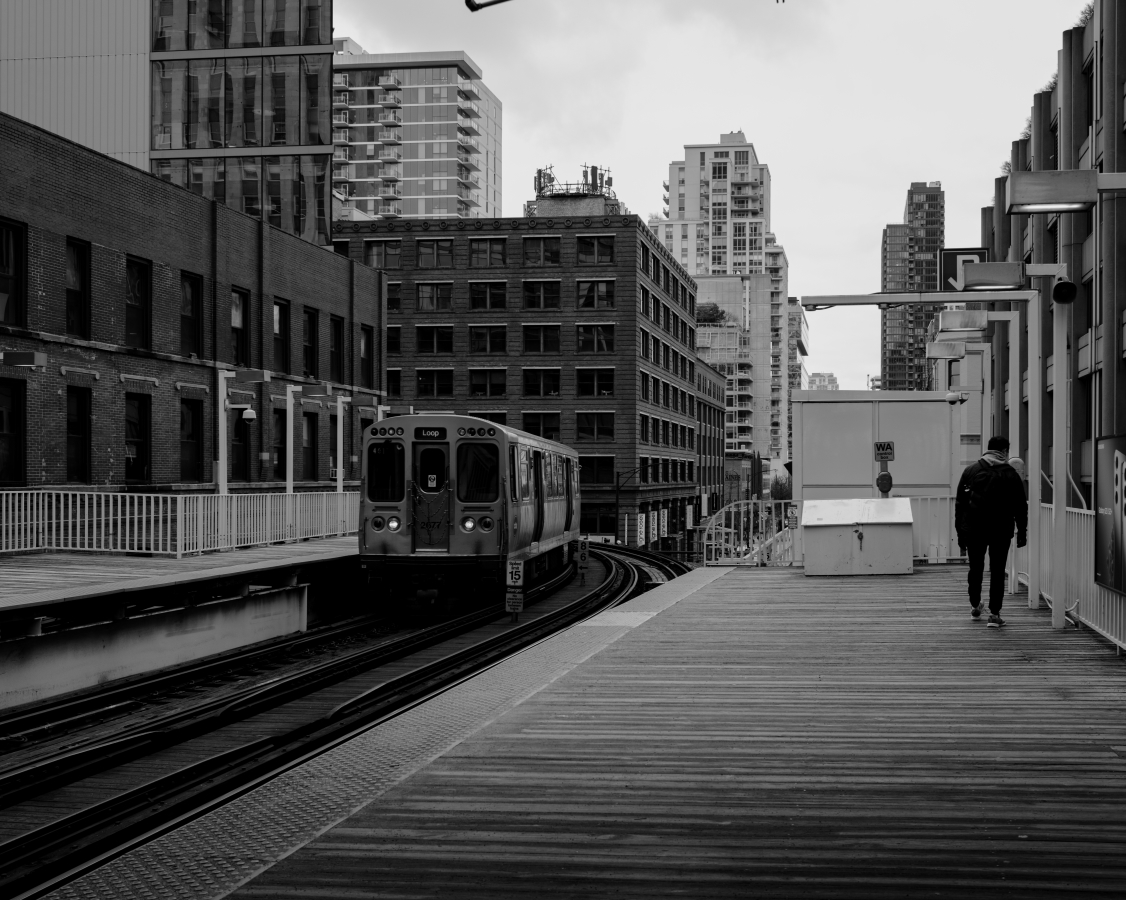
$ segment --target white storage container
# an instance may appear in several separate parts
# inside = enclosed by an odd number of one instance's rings
[[[806,575],[852,575],[909,574],[913,572],[912,512],[909,498],[859,499],[805,500],[802,514],[802,534],[804,546],[804,570]]]

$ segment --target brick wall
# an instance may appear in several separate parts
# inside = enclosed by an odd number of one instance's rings
[[[91,484],[116,488],[125,483],[124,408],[126,392],[152,395],[152,482],[137,489],[214,489],[217,427],[216,390],[219,368],[232,368],[231,288],[248,290],[251,304],[248,328],[251,366],[270,369],[273,299],[280,296],[292,303],[291,348],[294,375],[274,374],[271,384],[238,385],[252,394],[231,397],[232,402],[251,402],[258,416],[250,430],[250,489],[273,479],[263,453],[270,445],[270,397],[284,394],[284,384],[329,380],[329,318],[344,320],[343,377],[335,387],[352,394],[358,381],[359,329],[365,324],[381,334],[384,324],[380,273],[12,117],[0,114],[0,218],[20,225],[26,237],[25,315],[22,322],[0,326],[0,350],[36,350],[48,354],[46,371],[0,367],[0,378],[26,384],[25,484],[32,487],[66,484],[66,387],[91,388]],[[66,239],[88,243],[90,259],[90,338],[66,335]],[[147,350],[125,347],[126,257],[142,259],[151,266],[151,342]],[[182,484],[180,468],[180,399],[199,399],[204,406],[200,484]],[[181,272],[202,279],[202,350],[197,358],[181,356]],[[317,380],[300,376],[302,334],[300,309],[316,308],[319,320]],[[345,416],[345,457],[357,455],[359,408],[373,405],[375,391],[360,395]],[[319,421],[317,476],[322,481],[329,479],[329,415],[326,409]],[[382,387],[379,341],[374,348],[375,390]],[[299,422],[294,418],[295,447],[300,447]],[[346,477],[358,477],[358,467],[352,466]]]

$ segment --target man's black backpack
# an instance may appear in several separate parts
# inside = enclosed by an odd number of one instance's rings
[[[1003,469],[1009,468],[1007,463],[989,465],[983,463],[974,474],[967,485],[969,505],[971,509],[978,513],[998,515],[1003,513],[1005,498]]]

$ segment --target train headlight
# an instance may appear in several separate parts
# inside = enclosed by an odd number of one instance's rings
[[[458,430],[458,435],[461,436],[465,436],[466,434],[466,429],[463,427],[459,427]]]
[[[494,436],[495,436],[496,432],[495,428],[489,428],[487,433],[489,437]]]
[[[384,528],[386,523],[384,518],[380,516],[375,516],[372,520],[372,527],[374,531],[380,531]]]
[[[478,519],[478,524],[481,530],[485,532],[488,532],[492,530],[495,524],[493,519],[488,516],[483,516]]]
[[[464,532],[471,532],[475,530],[477,523],[471,516],[465,516],[461,521],[460,526]]]
[[[396,516],[391,516],[387,522],[387,527],[390,532],[398,532],[402,526],[401,520]]]

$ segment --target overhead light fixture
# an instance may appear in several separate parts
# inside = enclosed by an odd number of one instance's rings
[[[1025,280],[1023,263],[1018,262],[982,262],[963,265],[963,291],[1015,290],[1023,288]]]
[[[974,332],[986,330],[989,322],[988,312],[984,310],[945,310],[939,312],[939,332]]]
[[[1099,173],[1093,169],[1080,170],[1031,171],[1011,171],[1006,180],[1006,215],[1085,211],[1093,208],[1097,202],[1099,187]]]
[[[963,359],[966,355],[966,346],[964,341],[942,341],[940,342],[931,342],[926,345],[926,359]]]

